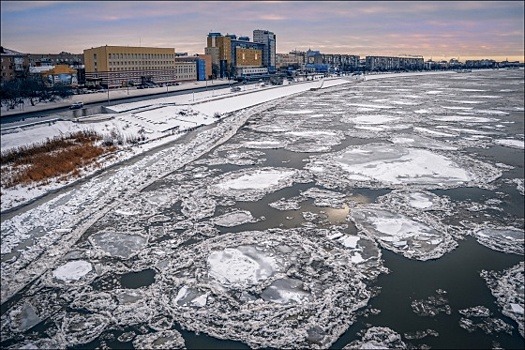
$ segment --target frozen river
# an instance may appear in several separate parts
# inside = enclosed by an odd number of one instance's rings
[[[2,348],[247,348],[351,348],[362,346],[433,348],[522,348],[524,344],[524,70],[501,70],[456,74],[386,78],[310,91],[239,112],[187,139],[91,179],[26,212],[2,222],[3,239],[2,246]],[[28,227],[26,235],[14,234]]]

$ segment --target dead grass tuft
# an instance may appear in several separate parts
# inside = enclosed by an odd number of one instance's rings
[[[79,177],[82,169],[95,163],[103,155],[115,151],[116,147],[95,144],[103,138],[92,131],[83,131],[47,140],[43,143],[31,146],[24,146],[1,153],[2,173],[2,188],[8,188],[21,184],[26,185],[34,183],[40,184],[48,183],[50,179],[57,178],[61,180],[67,180],[72,177]]]

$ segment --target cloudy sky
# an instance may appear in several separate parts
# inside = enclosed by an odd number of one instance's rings
[[[268,29],[277,35],[277,52],[284,53],[294,50],[318,50],[324,53],[343,53],[361,55],[423,55],[425,59],[476,58],[506,59],[524,61],[524,1],[386,1],[259,1],[193,1],[189,2],[181,1],[1,1],[1,46],[17,51],[31,53],[57,53],[64,51],[79,53],[88,48],[107,45],[174,47],[176,52],[203,53],[208,32],[214,31],[252,37],[253,29]]]

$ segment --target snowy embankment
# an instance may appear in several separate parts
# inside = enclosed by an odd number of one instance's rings
[[[218,117],[264,103],[319,87],[319,81],[264,88],[245,87],[246,90],[233,94],[228,90],[208,91],[170,97],[165,97],[111,106],[108,110],[114,113],[84,117],[76,121],[57,121],[2,129],[1,147],[2,151],[45,141],[62,135],[84,130],[94,131],[103,136],[104,139],[123,140],[124,147],[114,154],[99,161],[101,168],[85,169],[81,176],[84,177],[162,145],[176,140],[186,132],[202,126],[217,122]],[[59,182],[53,181],[46,185],[20,186],[2,190],[1,210],[6,211],[25,204],[50,192],[68,186],[77,179]],[[330,79],[323,82],[324,88],[350,82],[344,79]],[[126,143],[140,134],[145,135],[146,141],[137,145]]]

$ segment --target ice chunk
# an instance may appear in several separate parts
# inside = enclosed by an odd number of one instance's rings
[[[407,349],[407,345],[402,341],[401,335],[397,333],[391,329],[387,327],[372,327],[367,329],[361,340],[355,340],[348,344],[343,348],[344,350],[361,349]]]
[[[494,250],[501,251],[507,253],[511,253],[523,255],[525,250],[525,233],[523,229],[519,229],[512,227],[499,227],[495,228],[491,227],[487,227],[474,231],[473,234],[479,243]]]
[[[502,309],[502,313],[515,321],[518,325],[519,331],[522,337],[525,337],[524,325],[525,323],[525,316],[523,312],[525,301],[525,264],[523,261],[518,264],[506,270],[499,272],[483,270],[480,274],[485,280],[492,293],[496,298],[498,303]]]
[[[266,279],[274,274],[278,269],[278,265],[274,258],[266,255],[252,246],[241,246],[234,248],[227,248],[221,251],[212,252],[208,257],[207,261],[209,266],[209,276],[215,279],[225,285],[249,285],[256,284],[261,281]]]
[[[376,238],[382,246],[386,248],[402,254],[407,257],[422,260],[434,259],[440,257],[447,252],[453,249],[457,244],[447,232],[444,228],[437,229],[425,223],[413,220],[407,216],[369,206],[369,209],[364,209],[356,208],[351,211],[351,218],[359,228],[366,232],[370,236]],[[439,223],[431,223],[435,226]]]
[[[183,336],[176,330],[172,329],[170,330],[166,330],[159,332],[136,336],[133,342],[133,347],[136,349],[185,349],[185,342]]]
[[[237,211],[231,212],[220,216],[213,219],[213,224],[226,227],[231,227],[255,221],[255,219],[249,211],[242,211]]]
[[[77,281],[86,275],[92,270],[92,266],[89,262],[82,260],[78,260],[76,261],[70,261],[54,270],[52,274],[54,278],[67,282],[73,281]]]
[[[143,236],[120,233],[112,232],[101,232],[93,235],[89,238],[93,245],[104,252],[108,255],[126,259],[135,255],[145,246],[147,239]]]
[[[31,304],[25,301],[21,306],[14,309],[9,312],[10,327],[13,331],[20,332],[24,332],[30,329],[42,321]]]
[[[67,314],[64,319],[62,326],[62,331],[68,346],[70,346],[89,343],[99,336],[109,323],[107,318],[99,314],[86,314],[74,313],[72,314]]]
[[[257,200],[261,198],[267,193],[275,191],[282,188],[290,186],[299,172],[295,169],[279,168],[256,168],[254,169],[242,170],[238,172],[228,173],[217,180],[209,189],[210,193],[217,196],[234,196],[238,200]]]

